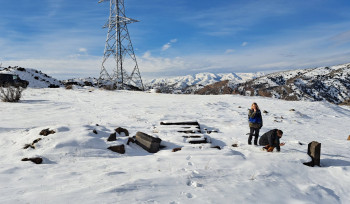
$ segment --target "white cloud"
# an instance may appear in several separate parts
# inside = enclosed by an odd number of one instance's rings
[[[248,42],[243,42],[241,46],[243,47],[247,46]]]
[[[163,44],[162,51],[164,51],[168,50],[171,46],[171,45],[172,44],[168,43],[164,45]]]
[[[176,43],[177,41],[177,39],[174,39],[170,40],[170,43]]]
[[[79,48],[79,52],[86,53],[87,51],[87,49],[85,48]]]
[[[228,49],[224,52],[227,54],[230,54],[236,51],[233,49]]]
[[[177,42],[177,39],[171,39],[169,42],[164,45],[163,44],[162,51],[165,51],[169,49],[172,45],[172,44]]]

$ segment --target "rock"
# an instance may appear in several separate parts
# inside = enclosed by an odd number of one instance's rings
[[[216,148],[220,150],[221,150],[221,147],[219,146],[214,146],[210,148]]]
[[[266,114],[269,112],[265,110],[264,109],[263,113]]]
[[[23,158],[22,161],[31,161],[36,164],[41,164],[43,161],[43,159],[39,157],[35,157],[37,158]]]
[[[49,130],[49,128],[45,129],[44,129],[38,134],[45,136],[47,136],[51,134],[54,134],[56,132],[53,130]]]
[[[94,134],[98,134],[97,130],[95,128],[93,131]]]
[[[321,143],[316,142],[318,141],[314,141],[308,144],[308,155],[311,157],[312,161],[303,163],[305,165],[312,167],[316,166],[314,165],[320,166],[320,162],[321,148]]]
[[[349,142],[350,140],[350,134],[347,139]]]
[[[116,133],[118,133],[120,136],[122,132],[123,134],[124,132],[125,136],[129,136],[129,134],[128,130],[120,127],[119,127],[115,129]]]
[[[42,140],[42,138],[39,138],[35,140],[32,142],[32,146],[33,145],[38,142]]]
[[[131,144],[129,143],[132,142],[130,143],[135,143],[135,140],[132,138],[128,138],[127,145]]]
[[[116,137],[116,133],[111,133],[113,134],[110,134],[109,138],[106,140],[110,142],[111,141],[116,141],[117,140]]]
[[[238,147],[238,144],[233,144],[232,147]]]
[[[125,146],[123,145],[119,145],[117,146],[111,146],[106,149],[108,149],[114,152],[121,153],[119,154],[124,154],[125,152]]]
[[[156,138],[141,132],[137,132],[135,137],[136,139],[135,143],[137,144],[150,153],[155,153],[159,151],[160,147],[161,140],[160,138]]]
[[[33,149],[36,149],[34,148],[36,147],[31,144],[25,144],[23,148],[24,149],[28,149],[29,147]]]
[[[295,109],[291,109],[288,111],[295,111]]]
[[[171,151],[174,152],[181,151],[182,148],[180,146],[179,148],[175,148]]]

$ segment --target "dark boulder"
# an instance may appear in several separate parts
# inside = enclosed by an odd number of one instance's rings
[[[108,139],[106,140],[110,142],[112,141],[116,141],[117,140],[116,137],[116,133],[112,133],[112,135],[111,133]]]
[[[129,134],[128,130],[124,128],[119,127],[115,129],[116,133],[118,133],[120,136],[122,132],[123,134],[124,132],[125,136],[129,136]]]
[[[39,157],[34,157],[36,158],[23,158],[22,161],[31,161],[36,164],[41,164],[43,161],[43,159]]]
[[[121,153],[119,154],[124,154],[125,152],[125,146],[123,145],[119,145],[117,146],[111,146],[106,149],[108,149],[114,152]]]

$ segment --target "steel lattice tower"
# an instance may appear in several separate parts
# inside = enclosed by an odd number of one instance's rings
[[[104,55],[101,68],[100,75],[98,82],[100,84],[104,81],[110,82],[114,85],[119,89],[123,89],[127,86],[133,86],[137,87],[142,90],[144,90],[144,88],[139,70],[138,65],[134,51],[130,37],[127,26],[127,24],[134,23],[139,21],[126,17],[125,12],[124,0],[100,0],[99,3],[107,1],[110,1],[110,14],[109,18],[107,22],[102,28],[108,28],[108,32],[104,51]],[[108,59],[114,57],[113,62],[109,62]],[[107,67],[111,67],[108,70]],[[130,75],[128,71],[131,73]]]

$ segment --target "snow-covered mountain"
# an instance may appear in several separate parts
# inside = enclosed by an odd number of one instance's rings
[[[289,100],[296,100],[319,101],[325,100],[329,102],[337,104],[346,103],[350,102],[350,63],[328,67],[323,67],[307,69],[302,69],[273,73],[233,86],[233,92],[237,94],[252,96],[263,96]]]
[[[235,84],[242,83],[246,81],[254,78],[259,77],[264,75],[264,73],[259,72],[257,73],[233,73],[221,74],[205,73],[201,73],[193,75],[179,76],[180,77],[162,78],[154,79],[150,81],[145,83],[146,89],[155,89],[159,92],[164,93],[193,93],[207,85],[216,83],[217,82],[225,81],[227,80]]]
[[[42,72],[35,69],[25,68],[15,66],[15,67],[2,68],[0,69],[0,73],[14,74],[19,76],[21,78],[20,79],[28,81],[29,83],[28,87],[35,88],[55,88],[63,85],[62,84],[59,80],[53,78]]]

